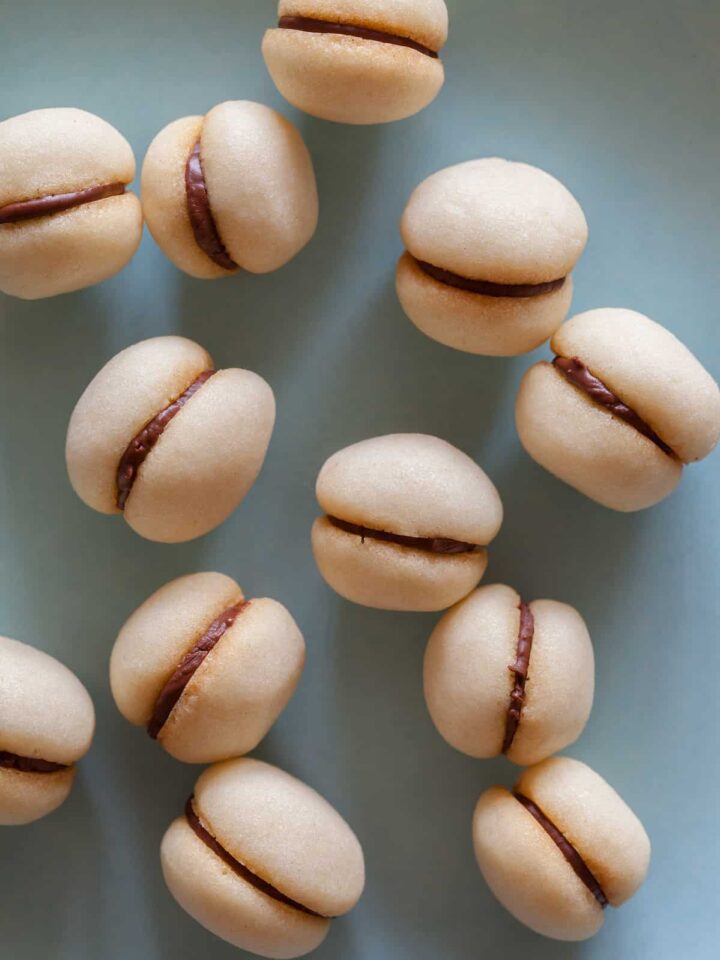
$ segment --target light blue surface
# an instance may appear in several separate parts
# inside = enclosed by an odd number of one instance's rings
[[[365,843],[368,890],[353,915],[336,923],[317,960],[548,960],[711,960],[718,926],[718,657],[719,455],[689,469],[677,494],[650,512],[626,516],[605,511],[545,474],[521,451],[513,426],[513,392],[532,358],[496,360],[460,355],[423,338],[403,316],[392,288],[399,215],[412,188],[430,172],[455,161],[495,154],[528,161],[557,174],[581,200],[591,225],[591,243],[576,273],[575,310],[611,305],[640,309],[675,331],[718,377],[720,373],[718,110],[720,8],[715,0],[523,0],[452,0],[446,88],[433,106],[412,120],[384,128],[339,127],[299,115],[280,99],[266,73],[258,45],[275,14],[274,0],[0,2],[0,117],[50,105],[76,105],[101,114],[129,137],[139,158],[162,125],[226,99],[258,98],[297,121],[315,158],[323,210],[318,235],[297,260],[276,275],[201,283],[178,274],[146,235],[140,254],[123,274],[93,290],[35,304],[0,298],[0,632],[39,645],[73,667],[92,691],[98,713],[98,734],[68,804],[31,828],[0,831],[0,956],[5,960],[180,960],[242,957],[187,918],[164,889],[156,850],[165,827],[181,809],[198,771],[174,762],[115,712],[107,681],[108,652],[123,620],[150,592],[176,575],[211,568],[235,575],[249,595],[273,595],[287,604],[306,633],[310,660],[298,694],[259,752],[317,787],[343,812]],[[468,826],[476,797],[488,784],[512,781],[515,769],[505,761],[474,763],[443,744],[426,715],[421,688],[421,656],[435,617],[375,612],[346,604],[323,585],[308,547],[315,474],[329,453],[362,437],[406,429],[439,434],[477,457],[502,491],[507,520],[492,550],[487,582],[511,582],[528,598],[548,596],[574,603],[587,619],[596,645],[597,689],[592,721],[571,752],[604,774],[644,820],[655,848],[649,881],[621,911],[610,911],[601,935],[582,946],[553,943],[526,931],[496,904],[474,866]],[[85,384],[115,351],[142,338],[173,331],[206,344],[220,365],[243,365],[264,374],[276,391],[280,417],[262,478],[232,520],[199,542],[170,548],[141,541],[123,523],[92,513],[75,498],[66,480],[62,451],[67,418]]]

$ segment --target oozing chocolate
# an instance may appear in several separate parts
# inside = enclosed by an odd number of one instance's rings
[[[110,197],[124,194],[126,187],[124,183],[116,183],[94,186],[83,190],[60,194],[49,195],[11,203],[0,208],[0,224],[16,223],[54,214],[89,203]]]
[[[561,288],[565,283],[567,278],[563,277],[552,281],[536,284],[502,284],[481,280],[470,279],[438,267],[432,264],[413,257],[419,268],[426,274],[440,283],[468,292],[496,298],[531,298],[553,292]]]
[[[440,58],[438,52],[410,38],[366,27],[299,16],[284,16],[279,19],[278,28],[317,33],[345,35],[353,37],[407,47],[434,59]]]
[[[607,409],[613,414],[627,423],[658,446],[663,452],[670,456],[675,457],[674,452],[633,409],[629,407],[600,380],[592,374],[588,367],[577,357],[567,358],[556,356],[552,364],[561,371],[569,381],[582,390],[594,401]]]
[[[194,674],[211,651],[234,622],[251,601],[242,601],[227,609],[217,617],[185,656],[161,691],[154,706],[153,714],[147,726],[148,733],[153,739],[157,737]]]
[[[44,760],[36,758],[31,758],[4,751],[0,751],[0,768],[15,770],[21,772],[45,774],[54,773],[68,768],[68,765]]]
[[[260,891],[273,899],[310,916],[321,917],[323,916],[289,897],[265,880],[255,874],[228,852],[204,826],[195,812],[193,795],[186,802],[185,817],[190,827],[203,843],[227,864],[237,875]]]
[[[516,661],[508,668],[515,676],[515,680],[506,717],[506,725],[502,753],[506,754],[511,747],[518,728],[525,697],[525,687],[528,676],[529,664],[534,634],[534,618],[531,610],[525,602],[521,600],[520,607],[520,621],[516,655]]]
[[[199,139],[188,159],[185,170],[185,179],[187,207],[193,232],[197,245],[215,264],[228,271],[238,270],[238,265],[230,256],[220,236],[212,211],[200,156],[201,144]]]
[[[371,539],[390,543],[394,543],[427,552],[447,555],[469,553],[477,549],[479,545],[445,538],[420,538],[371,529],[342,520],[332,516],[328,516],[328,520],[336,527],[348,533],[359,536],[362,540]]]
[[[120,510],[124,509],[141,465],[157,442],[169,423],[189,400],[217,371],[207,370],[199,375],[179,397],[159,413],[135,436],[126,449],[119,463],[116,476],[117,496],[117,505]]]
[[[578,877],[592,894],[603,909],[608,906],[608,900],[600,884],[575,847],[533,801],[517,791],[512,795],[531,814],[556,844],[564,857]]]

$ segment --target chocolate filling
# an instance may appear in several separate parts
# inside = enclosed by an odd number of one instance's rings
[[[72,208],[110,197],[124,194],[126,187],[124,183],[115,183],[91,187],[84,190],[35,198],[8,204],[0,208],[0,224],[15,223],[59,213]]]
[[[594,376],[585,364],[578,357],[568,358],[556,356],[552,364],[561,371],[571,383],[578,387],[597,403],[607,409],[613,414],[627,423],[658,446],[667,456],[676,457],[672,450],[635,411],[630,408],[600,380]]]
[[[510,702],[506,718],[505,735],[501,753],[506,754],[511,747],[518,728],[525,697],[525,687],[528,677],[529,664],[534,634],[534,618],[531,610],[525,602],[521,600],[520,607],[520,621],[515,664],[509,665],[509,669],[515,676],[515,682],[510,697]]]
[[[26,757],[5,751],[0,751],[0,768],[4,768],[29,773],[49,774],[67,769],[69,765],[33,758]]]
[[[205,254],[216,264],[225,270],[232,271],[238,269],[238,265],[230,256],[221,238],[211,209],[208,192],[200,156],[201,144],[199,139],[188,159],[185,170],[185,178],[187,209],[196,243]]]
[[[195,812],[192,795],[186,803],[185,816],[190,827],[203,843],[219,857],[242,879],[269,897],[303,913],[325,919],[322,915],[308,908],[284,894],[269,883],[252,872],[243,864],[232,856],[206,829]]]
[[[243,601],[225,610],[217,617],[182,660],[161,691],[155,704],[153,714],[147,726],[148,733],[153,739],[157,737],[196,671],[226,632],[235,622],[240,614],[248,605],[250,601]]]
[[[481,280],[470,279],[435,266],[427,262],[413,258],[420,269],[426,274],[440,283],[468,292],[496,298],[531,298],[553,292],[563,287],[567,278],[563,277],[552,281],[536,284],[502,284]]]
[[[279,29],[288,29],[316,33],[345,35],[362,39],[392,44],[407,47],[434,59],[440,58],[438,52],[410,38],[365,27],[298,16],[284,16],[279,19],[278,25]]]
[[[514,792],[514,797],[534,818],[538,822],[559,848],[562,854],[575,873],[593,895],[603,910],[610,903],[598,881],[574,846],[536,804],[519,792]]]
[[[371,529],[341,520],[333,516],[328,516],[328,520],[336,527],[348,533],[359,536],[363,542],[368,539],[397,544],[428,552],[447,555],[469,553],[477,549],[479,545],[445,538],[420,538]]]
[[[159,413],[135,436],[126,449],[119,463],[116,476],[117,496],[117,505],[120,510],[124,509],[140,468],[152,449],[158,441],[168,424],[191,398],[217,371],[207,370],[199,375],[179,397]]]

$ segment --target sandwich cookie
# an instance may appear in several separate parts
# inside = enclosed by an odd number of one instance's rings
[[[565,319],[572,299],[572,271],[586,245],[589,230],[581,207],[566,187],[548,173],[526,164],[491,158],[466,162],[437,172],[420,184],[411,196],[401,220],[401,233],[406,250],[397,265],[396,288],[404,312],[423,333],[448,346],[470,353],[506,357],[531,351],[545,341]]]
[[[305,784],[277,768],[253,759],[235,759],[209,768],[200,777],[182,815],[168,828],[161,845],[162,870],[169,890],[181,907],[208,930],[237,947],[270,958],[295,958],[314,950],[327,937],[332,919],[350,911],[362,895],[364,883],[364,861],[361,846],[349,826],[326,800]]]
[[[33,300],[70,292],[101,282],[122,270],[138,249],[142,232],[142,214],[139,200],[126,189],[135,176],[135,162],[131,146],[117,130],[97,116],[74,108],[49,108],[22,114],[0,123],[0,155],[2,159],[2,177],[0,181],[0,291],[24,299]]]
[[[187,274],[200,279],[216,279],[243,270],[258,274],[274,271],[292,259],[311,239],[318,223],[318,196],[312,160],[299,131],[284,117],[264,105],[248,101],[227,101],[213,108],[207,115],[186,117],[169,124],[155,137],[146,154],[142,172],[142,201],[145,218],[152,235],[169,259]]]
[[[594,659],[592,643],[585,622],[574,608],[553,600],[524,601],[516,591],[506,585],[481,586],[444,615],[431,635],[424,659],[424,687],[427,706],[435,726],[449,744],[464,753],[477,758],[491,758],[503,753],[513,762],[524,766],[537,763],[574,742],[585,728],[592,706],[594,690]]]
[[[110,661],[110,684],[117,707],[128,721],[144,728],[175,759],[192,763],[210,763],[246,754],[258,745],[288,703],[302,674],[306,650],[301,632],[287,609],[272,598],[246,599],[236,581],[219,573],[201,573],[178,578],[159,589],[130,616],[115,642]]]
[[[551,473],[597,502],[614,510],[629,512],[650,507],[670,495],[680,481],[684,465],[708,456],[720,438],[720,391],[716,382],[682,343],[663,327],[631,309],[596,309],[576,316],[561,327],[551,341],[555,361],[538,363],[526,373],[519,390],[516,406],[516,423],[520,440],[530,456]]]
[[[444,83],[444,69],[439,54],[448,36],[448,15],[445,0],[280,0],[278,27],[266,31],[262,50],[268,70],[279,91],[290,103],[309,114],[326,120],[351,124],[378,124],[402,119],[417,113],[434,100]]]
[[[75,674],[51,656],[29,645],[0,636],[0,825],[24,825],[44,817],[60,806],[69,795],[76,772],[76,764],[88,751],[94,734],[95,714],[90,696]]]
[[[170,543],[190,540],[211,531],[228,517],[251,488],[262,466],[274,425],[275,403],[271,387],[255,373],[238,369],[216,370],[211,357],[200,345],[180,337],[170,336],[145,340],[120,352],[101,369],[80,398],[70,420],[66,444],[66,460],[71,484],[80,498],[93,509],[106,514],[120,513],[137,533],[150,540]]]
[[[483,876],[500,903],[520,921],[541,935],[560,940],[579,941],[595,935],[602,925],[607,906],[619,907],[633,896],[644,881],[650,862],[650,841],[640,821],[608,783],[585,764],[569,758],[554,757],[525,770],[511,792],[502,787],[492,787],[481,795],[475,808],[472,830],[476,858]]]
[[[317,499],[325,514],[316,520],[312,532],[313,552],[322,576],[337,593],[357,603],[382,609],[428,611],[442,610],[466,596],[479,583],[487,564],[487,547],[500,529],[504,512],[497,490],[482,469],[465,454],[442,439],[420,434],[395,434],[362,441],[335,453],[321,469],[316,486]]]

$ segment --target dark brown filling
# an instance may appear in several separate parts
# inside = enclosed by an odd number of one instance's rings
[[[213,262],[225,270],[232,271],[238,269],[238,265],[230,256],[221,238],[211,209],[208,192],[200,156],[201,144],[199,139],[188,159],[185,170],[185,178],[187,207],[192,229],[197,245]]]
[[[578,877],[590,891],[603,909],[608,906],[609,901],[598,881],[574,846],[536,804],[519,792],[514,792],[514,797],[534,818],[538,822],[559,848],[564,857]]]
[[[606,408],[613,414],[627,423],[658,446],[662,451],[672,457],[676,457],[672,450],[635,411],[630,408],[600,380],[592,374],[588,368],[579,358],[575,357],[569,359],[557,356],[552,364],[561,371],[569,381],[586,393],[593,401]]]
[[[17,202],[0,207],[0,224],[15,223],[50,215],[92,202],[114,196],[122,195],[125,191],[127,185],[118,182],[110,184],[95,186],[84,190],[61,194],[50,195]]]
[[[268,882],[259,877],[231,855],[206,829],[195,812],[194,805],[194,797],[190,796],[186,804],[185,811],[186,820],[191,828],[203,843],[219,857],[241,878],[263,893],[275,900],[308,915],[325,919],[329,919],[297,902],[284,894]]]
[[[346,35],[353,37],[407,47],[434,59],[438,59],[438,52],[410,38],[386,32],[359,26],[322,20],[299,16],[284,16],[279,19],[278,28],[287,29],[316,33]]]
[[[40,759],[26,757],[5,751],[0,751],[0,768],[15,770],[20,772],[46,774],[54,773],[63,770],[67,769],[69,765],[57,763]]]
[[[183,659],[161,691],[155,704],[153,714],[147,727],[148,734],[155,740],[194,674],[208,655],[251,601],[242,601],[224,611],[209,627]]]
[[[119,463],[116,476],[117,496],[117,507],[123,511],[141,466],[161,436],[168,424],[191,398],[217,371],[209,370],[200,374],[180,396],[158,414],[135,436],[126,449]]]
[[[510,704],[507,712],[505,734],[502,751],[506,755],[512,744],[518,728],[525,697],[525,688],[528,677],[529,664],[534,634],[534,618],[532,612],[527,604],[521,600],[520,607],[520,623],[515,664],[510,665],[509,669],[515,676],[515,682],[510,697]]]
[[[469,292],[496,298],[530,298],[550,293],[562,288],[566,281],[566,277],[543,283],[535,284],[502,284],[481,280],[470,279],[435,266],[427,262],[413,258],[421,270],[433,279],[446,285]]]
[[[420,538],[371,529],[341,520],[332,516],[328,516],[328,520],[336,527],[348,533],[359,536],[363,542],[368,539],[397,544],[428,552],[439,554],[460,554],[473,552],[478,549],[478,545],[446,538]]]

